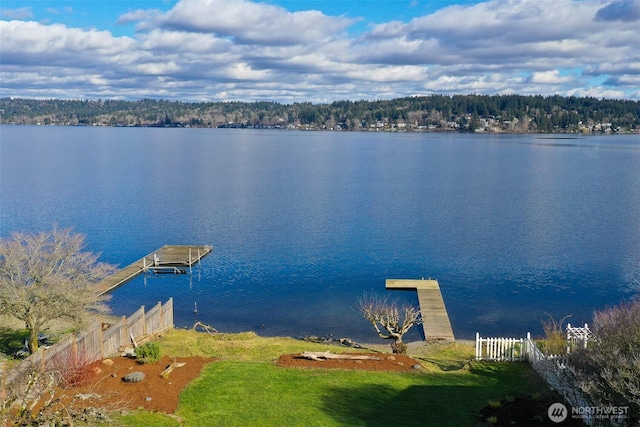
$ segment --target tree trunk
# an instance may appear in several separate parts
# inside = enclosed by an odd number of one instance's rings
[[[395,337],[395,340],[393,344],[391,344],[392,352],[395,354],[406,354],[407,350],[407,345],[402,342],[402,338],[400,335],[399,337]]]
[[[38,349],[38,337],[39,331],[35,328],[30,328],[29,331],[28,348],[31,354],[34,354]]]

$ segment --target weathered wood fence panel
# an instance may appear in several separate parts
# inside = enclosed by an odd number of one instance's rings
[[[173,328],[173,301],[171,297],[164,305],[159,302],[149,313],[145,313],[144,306],[128,317],[123,316],[121,320],[104,330],[101,322],[94,322],[87,330],[67,336],[54,345],[47,349],[41,348],[7,373],[5,383],[9,384],[21,375],[34,368],[53,369],[77,360],[88,363],[118,354],[120,348],[132,345],[132,338],[137,341],[151,335],[161,333]]]
[[[170,299],[165,305],[161,306],[159,310],[160,312],[159,316],[160,318],[159,323],[160,321],[160,330],[168,329],[173,327],[174,323],[173,312],[174,314],[173,307],[173,299]]]
[[[159,303],[146,313],[146,326],[147,330],[165,330],[169,324],[173,325],[173,312],[172,299],[164,305]]]
[[[108,355],[115,354],[124,342],[129,342],[127,327],[126,329],[126,318],[123,317],[122,319],[102,332],[103,354]]]
[[[135,337],[143,337],[147,335],[146,329],[145,314],[145,307],[141,305],[141,308],[134,313],[128,318],[126,320],[128,331],[128,335]]]

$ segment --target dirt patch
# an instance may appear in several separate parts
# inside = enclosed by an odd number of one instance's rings
[[[189,382],[198,377],[202,369],[207,363],[211,363],[215,359],[199,357],[175,358],[163,357],[159,362],[152,364],[140,364],[134,359],[122,357],[112,358],[113,366],[107,365],[104,361],[95,363],[90,367],[88,377],[84,386],[57,390],[60,395],[65,395],[63,401],[67,406],[75,395],[75,400],[71,406],[75,408],[96,407],[111,409],[136,409],[141,408],[151,411],[173,413],[177,409],[179,394]],[[145,375],[143,381],[136,383],[128,383],[123,380],[123,376],[133,372],[141,372]],[[166,379],[159,375],[173,362],[186,363],[183,367],[175,368]]]
[[[333,359],[316,361],[308,359],[299,354],[290,354],[280,356],[277,362],[277,366],[308,368],[342,369],[357,370],[380,371],[406,372],[420,370],[421,366],[419,362],[405,355],[397,354],[377,354],[371,355],[381,359],[379,360],[365,360]],[[346,354],[352,354],[356,355],[356,353],[343,353]]]

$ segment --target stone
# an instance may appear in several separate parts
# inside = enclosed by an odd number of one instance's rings
[[[134,383],[141,382],[144,378],[145,376],[143,372],[135,371],[137,372],[132,372],[124,376],[122,379],[125,382]]]
[[[131,347],[126,347],[123,352],[122,355],[122,357],[130,357],[135,358],[136,356],[135,349]]]

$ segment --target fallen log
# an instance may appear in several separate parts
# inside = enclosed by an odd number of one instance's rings
[[[321,361],[331,359],[359,360],[382,360],[382,358],[377,356],[364,355],[344,354],[340,354],[330,353],[329,351],[323,352],[310,352],[304,351],[301,355],[301,357],[316,361]]]

